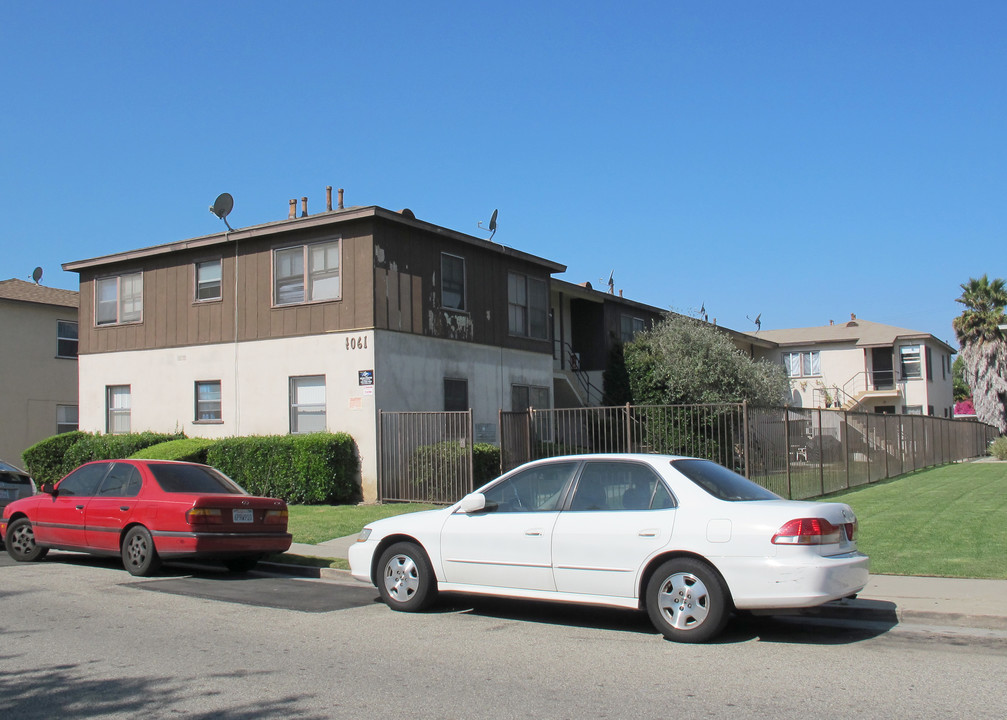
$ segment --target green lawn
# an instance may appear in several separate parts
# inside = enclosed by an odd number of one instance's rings
[[[1007,462],[975,462],[944,466],[909,474],[881,483],[833,495],[827,499],[847,502],[856,512],[859,523],[858,548],[871,557],[871,573],[884,574],[1007,579]]]
[[[917,472],[877,484],[833,495],[827,499],[847,502],[856,512],[859,522],[858,548],[871,557],[871,572],[882,574],[1007,579],[1007,462],[957,464]],[[290,506],[290,527],[295,542],[314,544],[358,532],[372,520],[436,506],[415,504],[388,504],[352,506]],[[346,567],[345,561],[333,561],[332,567]]]

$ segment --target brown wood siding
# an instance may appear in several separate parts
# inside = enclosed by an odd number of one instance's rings
[[[81,298],[79,340],[79,354],[174,347],[295,336],[373,327],[373,282],[370,219],[329,228],[319,228],[303,231],[293,228],[290,232],[261,239],[225,244],[211,250],[182,251],[147,259],[142,266],[122,264],[82,271],[80,281]],[[326,240],[339,236],[341,240],[340,300],[278,307],[272,306],[272,252],[274,248]],[[144,293],[143,320],[139,323],[96,327],[94,323],[94,279],[142,270]],[[194,302],[194,262],[221,257],[221,300]],[[235,285],[235,253],[240,276]],[[239,324],[235,333],[235,315]]]

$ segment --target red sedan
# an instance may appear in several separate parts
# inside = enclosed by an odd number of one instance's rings
[[[265,554],[286,552],[292,541],[287,529],[288,511],[284,500],[252,496],[223,474],[209,466],[184,462],[145,460],[107,460],[83,464],[54,485],[44,483],[39,494],[8,503],[0,520],[0,534],[11,557],[18,561],[40,560],[50,548],[120,556],[130,574],[142,576],[156,572],[162,560],[207,559],[222,561],[231,571],[249,571]]]

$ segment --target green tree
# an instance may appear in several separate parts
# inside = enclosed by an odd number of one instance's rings
[[[611,406],[624,405],[632,402],[632,397],[629,378],[625,362],[624,347],[621,342],[615,342],[611,347],[606,367],[602,376],[602,385],[603,393],[602,406]]]
[[[971,389],[964,376],[965,370],[965,363],[960,353],[955,359],[952,366],[953,393],[954,401],[959,402],[971,398],[972,393]]]
[[[625,358],[634,403],[642,405],[658,405],[735,402],[747,401],[754,405],[775,406],[784,404],[788,393],[789,384],[782,367],[765,360],[753,361],[738,349],[727,335],[713,326],[684,316],[670,316],[651,330],[639,333],[625,348]]]
[[[1003,333],[998,326],[1007,322],[1004,310],[1007,305],[1007,290],[1003,279],[998,278],[990,281],[985,273],[980,279],[970,278],[968,283],[961,284],[962,295],[956,300],[966,307],[952,322],[961,350],[960,357],[964,364],[963,379],[972,390],[973,403],[978,420],[996,426],[1002,434],[1007,431],[1007,347]]]

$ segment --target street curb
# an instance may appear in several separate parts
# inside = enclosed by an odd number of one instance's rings
[[[310,566],[262,561],[258,564],[257,569],[281,574],[320,579],[328,578],[331,579],[345,579],[350,577],[350,571],[336,568],[322,568]]]

